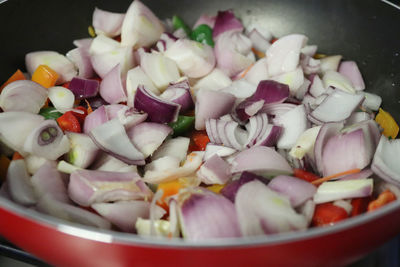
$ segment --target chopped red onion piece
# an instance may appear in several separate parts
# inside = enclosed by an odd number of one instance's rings
[[[151,155],[163,142],[168,135],[172,133],[172,128],[164,124],[155,123],[149,122],[143,122],[131,128],[126,132],[131,141],[143,154],[145,158]]]
[[[207,25],[212,29],[213,29],[215,24],[216,18],[216,16],[210,16],[206,14],[202,14],[198,19],[193,26],[193,30],[194,29],[198,26],[203,24]]]
[[[98,94],[99,90],[99,80],[81,78],[77,77],[74,77],[69,84],[68,89],[70,89],[74,94],[76,99],[90,98],[95,96]]]
[[[205,90],[212,90],[216,91],[220,89],[224,88],[232,84],[232,81],[224,72],[217,68],[213,68],[215,69],[210,73],[196,82],[193,87],[194,94],[195,96],[199,90],[200,92],[200,89]]]
[[[151,164],[146,165],[146,171],[144,175],[144,181],[151,183],[156,183],[167,182],[183,177],[188,176],[192,174],[201,166],[204,152],[196,151],[198,152],[193,152],[187,155],[185,163],[181,166],[179,166],[180,161],[177,157],[173,156],[166,156],[153,161]]]
[[[154,14],[150,9],[141,2],[137,0],[135,0],[129,7],[124,18],[121,31],[121,41],[122,45],[131,47],[133,46],[136,48],[144,46],[149,46],[155,43],[159,39],[160,35],[164,32],[164,28],[161,22]]]
[[[141,85],[140,84],[136,93],[134,101],[134,105],[135,109],[146,112],[150,121],[160,123],[167,123],[176,121],[180,110],[180,105],[170,101],[168,101],[156,96],[151,92]]]
[[[248,120],[251,117],[257,113],[263,106],[265,102],[265,100],[261,99],[259,100],[253,101],[249,100],[241,102],[240,104],[236,106],[236,114],[235,114],[239,120],[244,121]]]
[[[190,140],[189,138],[185,137],[177,136],[179,137],[169,139],[164,142],[155,152],[152,156],[153,161],[163,157],[170,156],[177,158],[179,162],[181,162],[185,160],[189,146]]]
[[[104,77],[100,84],[99,92],[102,98],[109,103],[114,104],[126,101],[127,100],[126,93],[121,80],[121,68],[120,64],[118,64],[109,71]]]
[[[66,55],[68,59],[72,61],[78,69],[78,77],[86,78],[88,79],[93,77],[94,73],[89,52],[89,47],[88,47],[79,47],[69,51]],[[91,42],[91,40],[90,39],[90,43],[87,45],[90,46]]]
[[[242,185],[249,182],[254,180],[258,180],[265,184],[267,184],[268,180],[261,176],[256,175],[250,172],[245,171],[241,174],[240,178],[229,183],[221,189],[220,193],[234,203],[237,192]]]
[[[271,189],[288,197],[293,208],[295,208],[303,204],[307,200],[312,198],[317,190],[315,186],[308,182],[298,178],[290,176],[281,175],[272,179],[268,186]]]
[[[152,196],[152,192],[146,185],[138,174],[132,172],[128,173],[84,170],[77,170],[71,174],[68,189],[69,196],[74,202],[82,206],[87,207],[95,203],[129,200],[140,200],[149,198]]]
[[[335,71],[331,70],[328,71],[324,73],[323,80],[324,86],[325,88],[332,87],[339,89],[348,93],[354,94],[356,92],[350,80],[348,79],[343,75]]]
[[[77,39],[73,41],[73,44],[78,48],[85,48],[87,50],[89,49],[93,40],[93,38],[84,38],[80,39]]]
[[[24,143],[26,139],[31,133],[34,129],[38,127],[44,120],[43,116],[27,112],[13,111],[8,112],[0,112],[0,131],[1,141],[6,145],[13,150],[23,154],[26,154],[24,150]]]
[[[320,65],[321,67],[320,60],[315,59],[311,56],[304,55],[302,54],[300,58],[300,64],[302,68],[304,73],[308,75],[318,73],[320,70]]]
[[[241,231],[244,236],[251,236],[280,233],[289,231],[306,229],[307,225],[307,222],[304,216],[296,213],[286,196],[280,194],[275,192],[259,181],[255,180],[247,183],[240,187],[236,195],[235,202],[235,206]]]
[[[359,129],[352,132],[331,137],[327,142],[323,149],[322,159],[323,169],[323,175],[327,176],[353,169],[357,168],[362,169],[369,165],[373,155],[373,151],[370,150],[372,140],[367,138],[362,129]]]
[[[306,219],[309,226],[312,221],[312,220],[314,213],[316,204],[315,203],[312,199],[309,199],[298,208],[297,209],[301,215],[302,214]]]
[[[373,172],[381,178],[390,183],[400,186],[400,165],[398,162],[398,157],[400,149],[400,139],[391,140],[387,140],[389,139],[383,135],[381,137],[372,162],[371,168]]]
[[[226,157],[231,155],[235,153],[237,150],[226,146],[214,144],[215,143],[208,143],[206,147],[204,157],[204,161],[206,161],[212,157],[212,156],[217,155],[220,157]]]
[[[94,213],[78,207],[58,201],[54,199],[48,195],[44,195],[39,201],[36,207],[39,211],[43,212],[58,218],[78,223],[89,226],[96,227],[102,229],[111,229],[111,224],[106,220],[102,218],[98,215]]]
[[[214,67],[216,62],[213,49],[209,45],[200,43],[196,41],[185,39],[180,39],[175,42],[165,51],[164,55],[169,58],[175,61],[180,71],[190,78],[199,78],[204,76],[211,72]]]
[[[277,152],[272,148],[267,147],[263,146],[258,146],[250,148],[239,153],[234,157],[232,164],[232,172],[236,173],[244,171],[249,171],[266,177],[271,176],[282,174],[292,174],[292,169],[286,160]]]
[[[254,29],[249,33],[247,35],[252,42],[254,48],[259,51],[264,53],[270,46],[271,45],[267,39],[256,29]]]
[[[365,88],[365,84],[360,71],[358,67],[356,62],[352,61],[344,61],[342,62],[341,62],[339,67],[338,72],[346,77],[351,81],[353,85],[355,90],[364,90]]]
[[[235,31],[231,30],[221,34],[216,41],[214,50],[217,62],[217,67],[230,77],[232,77],[236,75],[247,68],[256,61],[254,58],[251,58],[252,52],[251,50],[252,44],[250,39],[240,32]]]
[[[7,170],[7,190],[12,200],[19,204],[26,206],[31,206],[36,204],[37,200],[32,185],[31,178],[27,171],[25,163],[23,159],[18,160],[12,160]]]
[[[197,172],[197,176],[200,177],[202,182],[206,184],[224,184],[231,178],[230,165],[220,157],[218,155],[214,154],[214,155],[205,161]]]
[[[266,52],[268,72],[272,76],[278,75],[295,70],[299,64],[300,50],[304,47],[308,40],[306,36],[298,34],[292,34],[280,38],[272,44]]]
[[[126,79],[127,104],[128,106],[133,107],[134,103],[134,99],[137,89],[140,84],[152,92],[156,95],[159,95],[159,91],[155,86],[151,80],[139,65],[136,67],[128,71]]]
[[[178,196],[179,208],[179,214],[183,237],[188,240],[198,240],[233,237],[239,237],[241,236],[236,213],[233,203],[224,197],[210,192],[203,192],[199,193],[195,191],[183,193],[182,199],[180,202]]]
[[[382,98],[378,95],[370,93],[364,92],[365,100],[362,104],[363,107],[370,110],[374,111],[378,111],[380,107],[382,102]]]
[[[61,174],[57,169],[57,164],[53,161],[49,161],[42,165],[35,174],[31,178],[32,185],[36,194],[39,199],[45,195],[51,196],[52,199],[65,203],[71,203],[67,193],[66,179]]]
[[[314,202],[318,204],[332,201],[336,200],[353,198],[364,197],[370,196],[372,194],[373,186],[373,179],[360,179],[356,180],[332,181],[323,183],[318,187],[317,191],[314,196]]]
[[[180,113],[184,113],[194,108],[194,103],[191,95],[189,82],[186,78],[185,80],[175,83],[171,83],[167,88],[160,96],[162,98],[167,100],[178,104],[181,106]]]
[[[100,8],[95,7],[93,14],[92,24],[94,28],[97,35],[101,34],[105,34],[105,35],[110,37],[114,37],[120,34],[123,21],[125,17],[125,14],[121,13],[116,13],[103,10],[99,9]]]
[[[337,71],[342,58],[342,56],[340,55],[336,55],[332,56],[327,56],[320,59],[321,66],[320,69],[322,74],[326,73],[328,71]]]
[[[50,160],[55,160],[64,154],[68,152],[70,148],[70,144],[68,139],[63,133],[63,132],[55,120],[45,120],[33,130],[27,137],[24,144],[24,150],[28,152],[37,156],[43,157]]]
[[[48,96],[48,91],[44,87],[37,83],[32,81],[26,80],[18,80],[20,81],[15,81],[5,86],[2,90],[0,96],[0,108],[5,112],[11,111],[15,111],[28,112],[37,114],[46,101]]]
[[[96,146],[88,135],[81,133],[70,132],[66,132],[66,136],[68,137],[70,144],[70,149],[68,153],[67,158],[68,162],[78,167],[82,168],[86,168],[93,163],[95,159],[99,152],[99,148]]]
[[[73,63],[70,61],[63,55],[53,51],[39,51],[35,52],[31,52],[25,55],[25,60],[26,68],[31,76],[39,65],[46,65],[55,71],[59,76],[57,80],[56,84],[62,84],[69,81],[78,74]]]
[[[269,78],[272,80],[285,84],[289,87],[291,96],[296,96],[300,87],[303,85],[305,80],[303,71],[301,67],[297,67],[295,70],[283,73],[279,75]]]
[[[317,97],[321,95],[326,93],[326,90],[322,81],[318,75],[313,75],[311,79],[311,83],[312,82],[310,87],[309,92],[313,97]]]
[[[138,165],[143,165],[145,164],[144,160],[145,158],[143,154],[134,146],[127,135],[124,127],[118,119],[114,119],[109,121],[98,126],[90,131],[89,135],[97,146],[104,151],[110,153],[115,157],[129,164]]]
[[[134,233],[136,229],[135,230],[135,225],[138,218],[142,218],[145,219],[149,218],[149,213],[150,203],[145,201],[137,201],[134,200],[130,201],[122,201],[111,203],[96,203],[91,206],[94,210],[109,221],[115,225],[120,229],[125,232]],[[166,212],[159,206],[157,210],[158,215],[158,219],[162,217],[162,214]]]
[[[116,172],[136,172],[137,174],[137,166],[127,164],[122,161],[121,161],[114,157],[107,154],[108,153],[102,152],[99,157],[97,157],[95,162],[89,167],[93,170],[103,171]]]
[[[308,45],[304,46],[301,50],[301,53],[307,56],[313,57],[316,53],[318,49],[317,45]]]
[[[98,126],[102,125],[103,124],[108,121],[108,118],[105,107],[106,106],[102,105],[101,106],[91,113],[86,116],[85,118],[84,125],[83,129],[85,134],[89,134],[90,131]]]
[[[213,29],[213,39],[216,40],[219,35],[227,31],[243,32],[243,26],[241,22],[235,17],[234,13],[230,10],[225,10],[227,11],[219,11],[215,19],[215,23]]]
[[[213,118],[217,118],[230,112],[232,108],[235,101],[235,97],[229,93],[219,92],[215,91],[201,90],[197,96],[195,108],[195,126],[196,130],[205,130],[205,120]]]
[[[158,54],[152,53],[143,53],[141,57],[140,65],[143,70],[148,76],[160,91],[164,91],[171,81],[172,82],[178,80],[180,76],[178,68],[176,63],[171,59],[159,53]]]
[[[251,68],[247,72],[244,77],[245,80],[249,81],[249,82],[257,85],[263,80],[268,80],[270,77],[267,70],[267,61],[266,57],[261,59],[257,60]]]
[[[327,97],[325,99],[317,108],[308,115],[309,119],[312,118],[322,122],[338,122],[343,121],[350,117],[353,112],[364,100],[364,96],[361,94],[352,94],[345,92],[341,90],[334,90],[334,92]],[[338,110],[337,107],[342,107]],[[336,112],[332,112],[333,109]]]

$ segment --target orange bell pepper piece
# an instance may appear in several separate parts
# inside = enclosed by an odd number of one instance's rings
[[[46,88],[49,88],[55,85],[57,80],[59,76],[55,71],[46,65],[39,65],[35,71],[32,76],[32,81],[39,83],[41,85]]]
[[[168,197],[178,194],[180,189],[181,189],[187,186],[182,180],[178,179],[176,180],[162,183],[158,184],[157,190],[163,189],[163,195],[159,201],[158,202],[159,205],[167,211],[169,210],[168,202],[167,201]]]
[[[7,81],[2,84],[0,88],[0,93],[4,87],[13,82],[19,80],[26,80],[26,79],[23,73],[18,69]]]

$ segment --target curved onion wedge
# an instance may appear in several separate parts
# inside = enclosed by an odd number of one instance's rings
[[[341,90],[335,90],[327,97],[323,101],[317,108],[308,115],[309,119],[314,122],[320,122],[324,123],[329,122],[339,122],[344,120],[348,118],[353,112],[362,102],[364,99],[364,94],[352,94],[345,92]],[[336,107],[342,107],[339,109]],[[331,111],[335,110],[335,112]]]
[[[243,28],[243,26],[241,22],[237,19],[232,11],[233,10],[228,10],[224,11],[219,11],[216,17],[215,16],[215,21],[213,27],[213,38],[216,40],[219,35],[227,31],[233,31],[242,32]]]
[[[27,80],[22,80],[13,82],[4,87],[0,95],[0,106],[3,111],[21,111],[33,113],[37,114],[46,101],[48,94],[47,90],[39,84],[35,82]]]
[[[338,72],[343,75],[350,80],[355,90],[364,90],[365,88],[365,84],[363,78],[359,69],[356,62],[352,61],[345,61],[341,62],[339,67]]]
[[[181,177],[190,176],[188,175],[194,174],[197,169],[201,166],[204,152],[191,152],[187,157],[185,163],[181,166],[177,168],[172,165],[168,167],[160,168],[159,167],[147,168],[147,169],[144,175],[144,181],[150,183],[158,183],[171,181]],[[157,161],[163,160],[166,157],[160,158],[152,162],[152,166],[156,166]],[[177,163],[179,164],[179,160]]]
[[[87,135],[82,133],[66,132],[66,136],[67,136],[70,142],[70,150],[67,156],[68,162],[78,167],[83,168],[87,168],[91,164],[92,164],[98,154],[99,149],[93,142],[91,138]]]
[[[163,142],[168,135],[172,133],[172,128],[167,125],[163,124],[148,122],[143,122],[131,128],[127,132],[127,134],[134,146],[138,148],[143,154],[145,158],[151,155]]]
[[[231,155],[235,153],[237,150],[226,146],[214,144],[212,143],[208,143],[205,150],[204,159],[205,161],[212,157],[212,156],[217,155],[220,157],[226,157]]]
[[[263,146],[256,146],[243,151],[237,154],[234,159],[232,165],[232,172],[236,173],[244,171],[249,171],[266,177],[271,176],[282,174],[292,174],[292,169],[286,160],[277,152],[272,148],[267,147]]]
[[[147,199],[152,196],[152,192],[146,185],[138,174],[133,172],[126,173],[120,172],[95,171],[89,170],[77,170],[71,174],[68,189],[69,196],[74,202],[82,206],[86,207],[96,203],[129,200],[136,200]]]
[[[392,140],[388,140],[388,138],[382,135],[375,153],[371,167],[372,171],[380,177],[390,183],[400,186],[400,165],[398,160],[398,156],[400,152],[400,140],[398,139]]]
[[[213,49],[209,45],[200,43],[196,41],[185,39],[179,39],[168,48],[164,55],[169,58],[175,61],[179,69],[187,76],[191,78],[198,78],[202,77],[206,75],[213,69],[216,62]]]
[[[44,195],[38,202],[36,208],[40,211],[61,219],[89,226],[97,227],[103,229],[111,229],[111,224],[106,220],[102,218],[94,213],[78,207],[55,200],[49,195]]]
[[[134,0],[129,7],[124,18],[121,31],[121,41],[122,45],[127,46],[133,46],[136,48],[144,46],[149,46],[155,43],[159,39],[161,34],[164,32],[164,28],[162,24],[159,20],[153,13],[151,10],[138,0]]]
[[[108,118],[106,110],[104,105],[102,105],[91,113],[87,115],[84,122],[83,131],[85,134],[89,134],[90,131],[95,128],[103,124],[108,121]]]
[[[72,61],[78,69],[78,76],[83,78],[87,78],[88,79],[93,77],[94,76],[94,72],[91,61],[89,51],[90,44],[89,43],[87,47],[79,47],[68,51],[66,55],[68,59]]]
[[[97,157],[95,162],[91,167],[92,170],[104,171],[117,172],[136,172],[137,174],[137,166],[135,165],[129,165],[121,161],[114,157],[107,154],[107,153],[103,152],[100,156],[101,157]]]
[[[109,103],[114,104],[122,102],[127,100],[126,93],[121,80],[121,68],[120,64],[118,64],[110,70],[103,78],[103,79],[100,84],[99,91],[99,93],[103,99]]]
[[[288,197],[292,206],[295,208],[299,206],[309,199],[313,197],[317,189],[314,185],[308,182],[298,178],[289,176],[282,175],[274,178],[271,181],[268,185],[269,188],[279,193]]]
[[[197,176],[201,178],[202,182],[206,184],[224,184],[231,178],[230,165],[220,157],[218,155],[214,154],[214,155],[205,161],[197,172]]]
[[[70,148],[70,144],[68,139],[58,125],[56,121],[52,120],[45,120],[32,131],[26,139],[24,145],[24,150],[34,155],[43,157],[50,160],[55,160],[64,154],[68,152]]]
[[[340,55],[335,55],[331,56],[327,56],[320,59],[321,67],[320,65],[320,70],[323,74],[329,71],[337,71],[342,58],[342,56]]]
[[[69,81],[78,74],[75,68],[74,64],[70,61],[63,55],[53,51],[39,51],[35,52],[31,52],[25,55],[25,61],[26,67],[31,76],[39,65],[47,65],[56,72],[59,76],[57,80],[56,84],[62,84]]]
[[[323,81],[324,85],[325,88],[332,87],[339,89],[346,92],[354,94],[356,92],[350,80],[346,77],[338,72],[331,70],[325,73],[323,77]]]
[[[127,101],[127,105],[131,107],[133,107],[135,94],[138,87],[141,83],[146,88],[156,95],[159,95],[159,91],[155,86],[151,80],[139,65],[127,72],[126,83]]]
[[[109,221],[115,225],[120,229],[125,232],[135,232],[135,227],[136,223],[139,218],[145,219],[149,218],[149,213],[150,203],[145,201],[122,201],[111,203],[96,203],[91,206],[94,210]],[[157,212],[157,219],[161,218],[165,212],[161,207],[158,207]]]
[[[298,34],[292,34],[280,38],[270,46],[266,52],[268,72],[269,72],[270,76],[275,76],[287,72],[294,71],[299,64],[300,54],[301,49],[305,46],[308,40],[306,36]]]
[[[34,190],[36,194],[39,199],[45,195],[51,196],[52,199],[65,203],[70,203],[69,196],[68,198],[66,183],[61,174],[57,169],[57,164],[53,161],[49,161],[42,165],[38,170],[32,177],[31,179]]]
[[[373,183],[373,179],[358,179],[356,180],[334,181],[322,183],[318,188],[316,193],[314,196],[314,202],[318,204],[332,201],[336,200],[353,198],[366,197],[372,195]]]
[[[304,216],[297,214],[286,197],[280,194],[275,192],[259,181],[255,180],[242,185],[237,192],[235,200],[235,206],[241,231],[244,236],[249,236],[271,234],[291,231],[292,230],[296,230],[305,229],[308,224]]]
[[[75,101],[75,96],[71,90],[62,86],[53,86],[55,87],[48,88],[48,97],[51,102],[55,108],[59,111],[63,113],[73,108]]]
[[[230,113],[231,110],[235,101],[235,97],[228,93],[214,91],[202,90],[197,95],[195,110],[195,126],[196,130],[205,130],[205,121],[208,119],[216,119],[225,114]]]
[[[218,90],[226,87],[232,84],[232,80],[221,70],[217,68],[214,68],[210,73],[199,80],[193,85],[193,94],[196,96],[200,89],[205,90]]]
[[[124,127],[119,120],[115,118],[91,130],[89,134],[95,144],[99,146],[103,150],[111,154],[115,157],[129,164],[143,165],[145,157],[131,142],[126,132]]]
[[[14,201],[22,205],[26,206],[30,206],[36,204],[37,200],[33,189],[30,175],[28,174],[24,160],[13,160],[11,161],[7,171],[7,185],[10,196]]]
[[[116,13],[103,10],[96,7],[93,13],[93,15],[92,24],[95,30],[96,34],[104,34],[111,37],[114,37],[120,34],[123,21],[125,17],[125,14],[121,13]]]
[[[184,238],[190,240],[200,240],[227,237],[237,237],[241,236],[234,204],[226,198],[217,194],[204,190],[199,189],[200,192],[196,191],[190,192],[184,192],[179,194],[178,199],[179,206],[178,208],[181,227]]]
[[[306,154],[311,152],[312,155],[314,155],[313,150],[314,150],[314,146],[319,132],[321,128],[321,126],[316,126],[311,128],[310,128],[305,131],[299,136],[294,145],[291,149],[289,153],[292,157],[300,159],[302,159],[305,155]]]
[[[164,142],[154,153],[151,157],[153,161],[166,156],[171,156],[176,158],[181,162],[185,160],[189,146],[190,142],[190,138],[186,137],[179,136],[179,137],[169,139]]]
[[[37,127],[44,121],[44,117],[39,115],[26,112],[13,111],[9,112],[4,112],[0,113],[0,140],[10,148],[14,150],[24,154],[24,143],[26,139],[36,127]]]

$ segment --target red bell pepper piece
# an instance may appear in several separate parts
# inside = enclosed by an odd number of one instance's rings
[[[359,215],[366,212],[368,207],[369,202],[370,204],[371,198],[369,197],[364,197],[362,198],[355,198],[351,200],[352,209],[351,216],[352,217]]]
[[[368,212],[375,210],[382,207],[387,204],[391,202],[396,200],[396,196],[389,190],[386,190],[380,194],[377,199],[374,200],[369,203],[368,208]]]
[[[302,169],[294,169],[294,176],[301,179],[311,183],[312,182],[319,179],[321,178],[317,175],[313,173],[306,171]]]
[[[77,106],[76,108],[73,108],[78,110],[81,111],[81,112],[72,111],[74,116],[76,117],[81,125],[82,127],[84,122],[84,121],[86,117],[88,114],[88,113],[87,109],[81,106]]]
[[[68,111],[58,118],[57,117],[57,122],[60,127],[63,131],[67,131],[80,133],[81,132],[81,128],[79,120],[77,118],[72,111]]]
[[[194,131],[191,136],[191,141],[193,141],[193,143],[191,147],[190,145],[190,150],[193,151],[204,151],[206,147],[206,146],[210,141],[210,140],[206,132],[207,131]]]
[[[312,225],[315,226],[324,226],[331,225],[335,223],[345,219],[349,217],[349,216],[345,209],[341,207],[335,205],[331,203],[323,203],[316,205],[316,206],[312,220]]]

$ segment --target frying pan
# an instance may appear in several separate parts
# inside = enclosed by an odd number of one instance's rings
[[[312,229],[307,231],[246,239],[221,240],[217,242],[188,242],[177,240],[143,239],[134,235],[94,229],[62,221],[19,206],[0,197],[0,234],[18,246],[56,266],[214,266],[343,266],[358,259],[400,232],[400,200],[390,204],[374,212],[350,219],[331,227]],[[212,0],[195,1],[187,0],[149,0],[144,2],[161,18],[166,18],[178,13],[190,25],[202,13],[214,14],[217,10],[231,9],[246,23],[252,20],[264,23],[276,37],[291,33],[302,33],[308,35],[310,44],[317,44],[321,53],[342,55],[358,62],[367,86],[367,90],[382,96],[385,109],[392,113],[396,120],[400,122],[400,39],[397,34],[400,23],[400,10],[377,0],[292,0],[250,0],[246,1]],[[87,37],[87,28],[91,23],[91,17],[94,7],[117,12],[125,12],[131,0],[110,1],[104,0],[88,1],[76,0],[62,1],[46,0],[36,1],[10,0],[0,5],[0,31],[1,35],[0,50],[0,80],[4,81],[17,68],[24,68],[24,55],[30,51],[53,50],[65,53],[72,48],[72,40]]]

